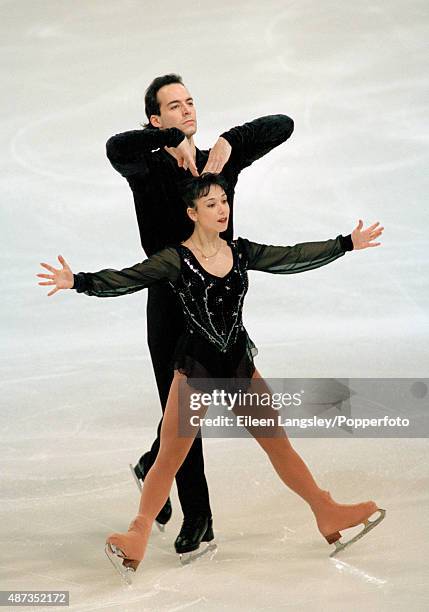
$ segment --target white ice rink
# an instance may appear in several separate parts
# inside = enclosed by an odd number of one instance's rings
[[[108,532],[125,530],[138,505],[138,493],[126,467],[150,445],[161,414],[146,343],[145,292],[105,301],[65,292],[48,299],[36,280],[40,260],[53,263],[60,252],[75,271],[132,265],[143,258],[130,188],[105,157],[105,141],[114,133],[137,128],[144,119],[143,91],[153,77],[172,71],[180,73],[196,100],[199,126],[195,141],[200,148],[210,147],[223,130],[265,114],[286,113],[296,121],[292,139],[243,172],[236,187],[235,233],[256,241],[282,245],[349,234],[360,216],[367,223],[379,220],[386,226],[382,248],[349,254],[331,266],[301,275],[282,277],[252,273],[244,323],[259,349],[257,366],[266,377],[428,377],[428,250],[427,175],[429,6],[424,0],[350,0],[151,2],[144,0],[0,0],[2,94],[0,128],[2,260],[1,459],[0,531],[1,535],[0,590],[70,590],[70,610],[165,611],[241,610],[428,611],[429,477],[427,439],[294,439],[294,444],[311,467],[319,483],[343,503],[374,499],[387,510],[386,520],[368,536],[333,561],[305,502],[282,486],[253,440],[206,440],[205,457],[219,551],[215,557],[181,568],[172,547],[182,519],[175,489],[172,494],[174,515],[164,534],[154,532],[147,555],[131,588],[123,587],[102,551]]]

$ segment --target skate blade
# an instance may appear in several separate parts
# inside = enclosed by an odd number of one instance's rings
[[[110,561],[115,569],[127,585],[132,585],[132,578],[136,571],[131,567],[127,567],[123,565],[124,557],[122,551],[114,545],[106,543],[105,548],[105,552]]]
[[[141,483],[136,474],[134,468],[132,464],[129,464],[129,467],[131,471],[133,478],[137,486],[140,493],[142,492],[142,487]]]
[[[338,553],[354,543],[360,539],[381,522],[385,518],[386,510],[378,508],[376,512],[380,513],[377,519],[371,521],[368,519],[363,522],[364,526],[363,530],[355,536],[349,540],[345,542],[338,541],[334,542],[335,546],[335,550],[328,556],[332,557],[336,556]]]
[[[160,532],[163,533],[165,532],[165,525],[160,523],[159,522],[155,520],[155,523]]]
[[[213,540],[209,542],[202,542],[197,550],[189,552],[183,553],[179,553],[180,561],[182,565],[187,565],[200,558],[210,552],[210,561],[214,557],[217,551],[217,543]]]

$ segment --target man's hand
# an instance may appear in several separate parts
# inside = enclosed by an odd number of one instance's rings
[[[372,242],[382,234],[384,227],[378,227],[380,222],[376,222],[365,230],[362,230],[363,226],[363,221],[360,219],[356,228],[352,231],[351,236],[353,244],[354,250],[364,249],[366,248],[379,246],[382,243],[378,242]]]
[[[45,263],[41,263],[40,265],[53,273],[51,274],[44,274],[40,273],[36,275],[41,278],[51,279],[47,282],[39,282],[38,285],[55,285],[55,288],[48,293],[47,297],[52,295],[61,289],[69,289],[73,287],[74,283],[73,273],[69,266],[63,257],[59,254],[58,259],[62,266],[62,269],[56,269]]]
[[[211,148],[207,162],[201,174],[208,172],[217,174],[221,172],[224,166],[227,162],[231,154],[232,148],[228,141],[222,137],[219,137],[215,145]]]
[[[176,147],[163,147],[178,161],[178,166],[183,168],[185,170],[189,169],[192,175],[196,177],[200,176],[199,175],[193,156],[193,152],[191,147],[187,138],[185,137],[183,141]]]

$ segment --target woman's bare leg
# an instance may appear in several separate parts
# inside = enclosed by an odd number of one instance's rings
[[[272,430],[273,437],[259,437],[249,428],[252,434],[268,456],[276,472],[284,483],[307,502],[315,515],[319,530],[325,535],[359,524],[377,510],[377,505],[372,501],[359,504],[348,505],[338,504],[331,498],[329,492],[323,490],[318,486],[306,464],[292,446],[283,428],[279,426]],[[255,370],[254,378],[257,384],[258,392],[270,393],[269,387],[265,383],[257,370]]]
[[[106,542],[116,545],[124,554],[127,559],[124,564],[136,568],[139,563],[129,563],[129,560],[139,561],[143,559],[154,520],[165,503],[169,495],[175,475],[184,461],[198,431],[198,426],[189,431],[190,438],[179,436],[179,384],[182,380],[182,394],[181,399],[187,401],[186,395],[190,395],[193,390],[183,383],[187,380],[185,376],[176,371],[171,386],[161,428],[160,449],[155,462],[145,478],[140,501],[138,514],[132,522],[126,534],[112,534]],[[203,408],[201,413],[197,411],[195,415],[201,417],[205,411]]]

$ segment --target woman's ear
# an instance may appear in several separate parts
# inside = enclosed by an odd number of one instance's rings
[[[196,209],[189,207],[187,209],[187,213],[190,219],[195,223],[197,220],[197,214]]]

